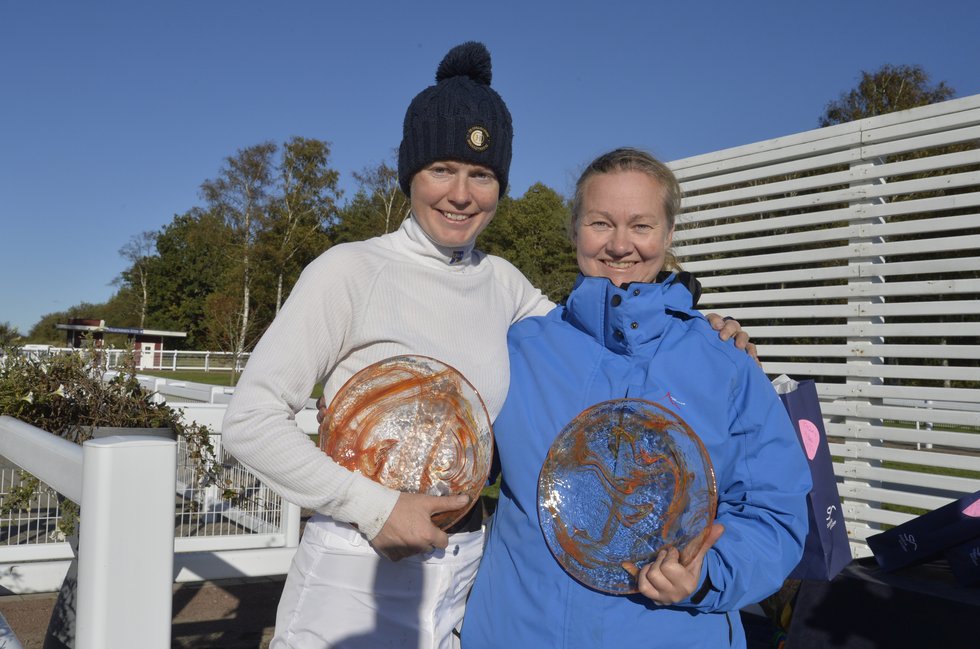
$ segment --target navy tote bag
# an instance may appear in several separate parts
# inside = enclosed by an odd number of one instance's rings
[[[808,497],[809,528],[801,561],[788,578],[810,580],[831,580],[850,562],[852,558],[834,470],[814,381],[806,380],[797,382],[787,377],[779,377],[773,383],[792,421],[809,466],[813,485]]]

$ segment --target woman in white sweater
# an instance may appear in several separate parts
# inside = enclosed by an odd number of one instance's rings
[[[323,381],[326,403],[359,369],[401,353],[431,356],[456,368],[478,389],[492,421],[500,410],[510,382],[505,332],[519,319],[548,312],[554,305],[509,262],[474,249],[475,238],[489,223],[506,188],[511,157],[512,125],[507,107],[491,86],[490,56],[483,44],[467,43],[450,50],[437,70],[436,83],[415,96],[406,114],[398,164],[401,187],[410,196],[412,213],[396,232],[366,241],[333,246],[305,269],[284,306],[251,355],[223,422],[224,447],[286,499],[316,512],[307,525],[280,599],[272,649],[344,647],[450,647],[483,549],[478,511],[446,533],[431,523],[432,514],[466,506],[467,496],[431,496],[396,492],[336,464],[297,426],[293,415],[305,406],[312,386]],[[727,338],[738,326],[731,323],[722,334]]]

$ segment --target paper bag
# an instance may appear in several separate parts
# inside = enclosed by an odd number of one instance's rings
[[[852,558],[834,470],[814,381],[808,380],[797,382],[783,375],[772,382],[792,421],[809,466],[813,485],[808,497],[809,529],[805,542],[803,556],[800,562],[790,575],[788,579],[831,580],[850,562]]]

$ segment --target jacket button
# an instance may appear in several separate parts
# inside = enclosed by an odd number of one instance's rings
[[[633,294],[634,296],[638,296],[640,294],[640,290],[638,289],[634,289]]]
[[[620,330],[615,330],[613,335],[615,339],[619,341],[623,340],[624,336],[623,332]]]
[[[621,304],[622,300],[621,296],[617,294],[612,297],[611,301],[611,305],[614,307],[618,306]]]
[[[638,323],[634,321],[630,325],[632,329],[637,329],[639,325],[638,324]]]

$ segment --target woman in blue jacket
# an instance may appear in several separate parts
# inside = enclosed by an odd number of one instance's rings
[[[481,567],[467,607],[462,636],[464,649],[492,648],[701,647],[745,647],[738,610],[773,593],[800,559],[807,528],[806,495],[810,487],[809,473],[789,418],[764,373],[748,355],[722,342],[693,305],[684,277],[664,270],[678,268],[669,251],[680,204],[680,188],[669,168],[642,151],[621,148],[596,159],[579,178],[572,207],[573,233],[581,273],[564,307],[513,325],[508,335],[511,369],[510,392],[494,427],[502,471],[500,498]],[[538,521],[537,486],[540,470],[556,434],[583,410],[602,401],[630,397],[656,402],[677,413],[701,438],[713,463],[718,489],[717,516],[697,554],[683,564],[676,549],[664,551],[636,576],[639,595],[610,595],[590,588],[567,574],[550,552]]]

